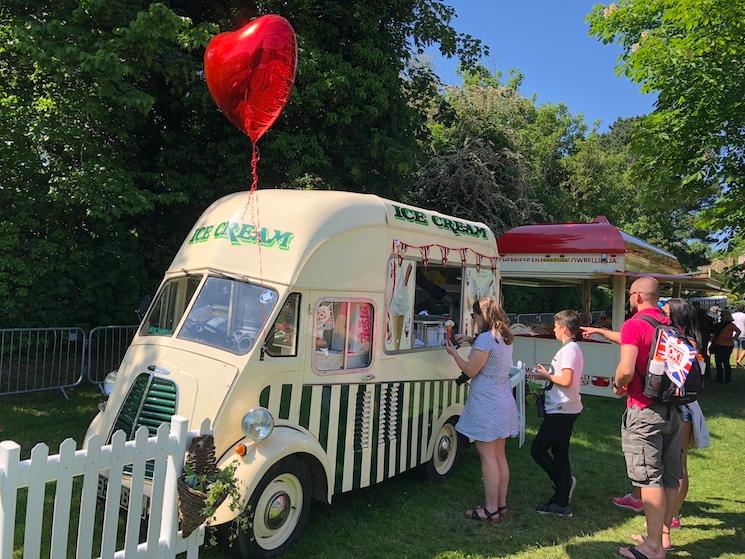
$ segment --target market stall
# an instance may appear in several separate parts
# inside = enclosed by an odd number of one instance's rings
[[[721,283],[712,277],[686,273],[674,255],[624,232],[610,223],[604,216],[599,216],[589,223],[564,223],[521,226],[508,231],[498,238],[502,284],[529,287],[556,287],[579,288],[581,294],[583,323],[590,324],[592,287],[598,285],[606,286],[612,291],[611,328],[618,331],[625,318],[625,310],[627,282],[643,276],[654,276],[674,296],[679,296],[682,290],[711,291],[721,290]],[[580,342],[585,359],[582,392],[588,394],[612,396],[611,382],[619,356],[619,346],[599,338]],[[514,361],[520,360],[529,367],[537,363],[548,364],[559,347],[559,342],[554,339],[551,329],[539,324],[513,324],[515,335]]]

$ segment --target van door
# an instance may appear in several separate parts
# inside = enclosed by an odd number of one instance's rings
[[[329,454],[329,461],[335,465],[334,494],[374,484],[397,473],[397,440],[401,422],[403,383],[397,382],[380,383],[375,377],[375,357],[373,349],[380,344],[376,341],[380,331],[377,319],[378,303],[371,297],[350,297],[348,293],[313,292],[310,298],[313,306],[307,310],[313,320],[312,330],[309,334],[310,357],[305,377],[305,385],[309,430],[316,435]]]

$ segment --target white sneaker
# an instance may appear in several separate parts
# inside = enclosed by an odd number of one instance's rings
[[[568,497],[568,502],[571,503],[575,489],[576,489],[577,481],[576,477],[572,475],[571,478],[571,484]]]

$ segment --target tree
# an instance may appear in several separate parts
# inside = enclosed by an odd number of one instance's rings
[[[638,158],[632,148],[633,140],[644,119],[618,119],[605,134],[593,129],[585,138],[577,140],[574,152],[562,160],[566,177],[562,186],[569,194],[569,212],[579,221],[588,221],[599,215],[605,215],[611,222],[627,232],[673,253],[685,268],[692,270],[707,261],[705,245],[691,241],[702,238],[702,234],[696,229],[694,208],[684,206],[674,199],[668,201],[665,205],[651,204],[646,199],[650,181],[637,165]]]
[[[143,0],[98,2],[11,0],[0,5],[0,205],[0,321],[8,325],[89,324],[130,321],[141,295],[151,293],[192,224],[207,205],[219,196],[249,187],[249,142],[222,117],[210,100],[202,76],[203,49],[214,33],[235,28],[257,15],[271,11],[288,17],[297,32],[300,56],[297,86],[284,115],[262,141],[261,186],[319,186],[396,195],[416,166],[427,131],[422,99],[428,98],[436,83],[434,75],[413,63],[423,48],[437,43],[444,55],[458,55],[466,66],[486,51],[476,39],[455,32],[451,25],[454,11],[439,0],[378,0],[351,3],[345,0],[312,3],[301,0],[254,2],[237,11],[227,2],[210,3],[188,0],[154,4]]]
[[[574,143],[584,129],[583,119],[570,114],[566,106],[548,104],[537,107],[534,100],[523,97],[519,91],[523,76],[514,70],[505,84],[499,72],[491,73],[480,65],[472,70],[462,71],[463,86],[448,88],[430,104],[430,125],[432,132],[432,145],[429,159],[418,174],[410,201],[441,211],[472,219],[485,220],[497,232],[529,222],[565,218],[564,192],[560,189],[563,173],[560,160],[572,151]]]
[[[486,223],[497,235],[511,228],[533,220],[541,214],[541,206],[530,198],[530,188],[524,177],[525,173],[520,154],[507,146],[499,148],[482,138],[468,138],[461,147],[444,149],[424,167],[417,176],[411,196],[412,200],[417,204],[463,218]]]
[[[637,141],[641,165],[648,180],[646,201],[659,206],[672,203],[684,206],[705,206],[700,225],[711,230],[721,229],[726,238],[741,235],[745,216],[745,102],[742,93],[745,89],[745,3],[731,0],[625,0],[616,4],[595,6],[589,15],[590,33],[605,42],[616,42],[624,48],[617,70],[641,85],[643,92],[657,92],[658,98],[655,111],[644,118]]]

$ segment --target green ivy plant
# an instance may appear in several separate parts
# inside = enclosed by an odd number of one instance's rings
[[[239,482],[236,476],[237,464],[231,463],[211,475],[197,474],[188,463],[184,468],[184,482],[192,489],[207,494],[202,512],[207,519],[205,526],[209,529],[211,520],[220,505],[227,500],[229,508],[232,512],[240,511],[241,500],[238,486]],[[237,537],[240,532],[247,531],[251,526],[248,515],[248,509],[239,513],[228,532],[228,543],[231,544]],[[217,542],[215,531],[210,529],[208,541],[210,546],[215,546]]]

